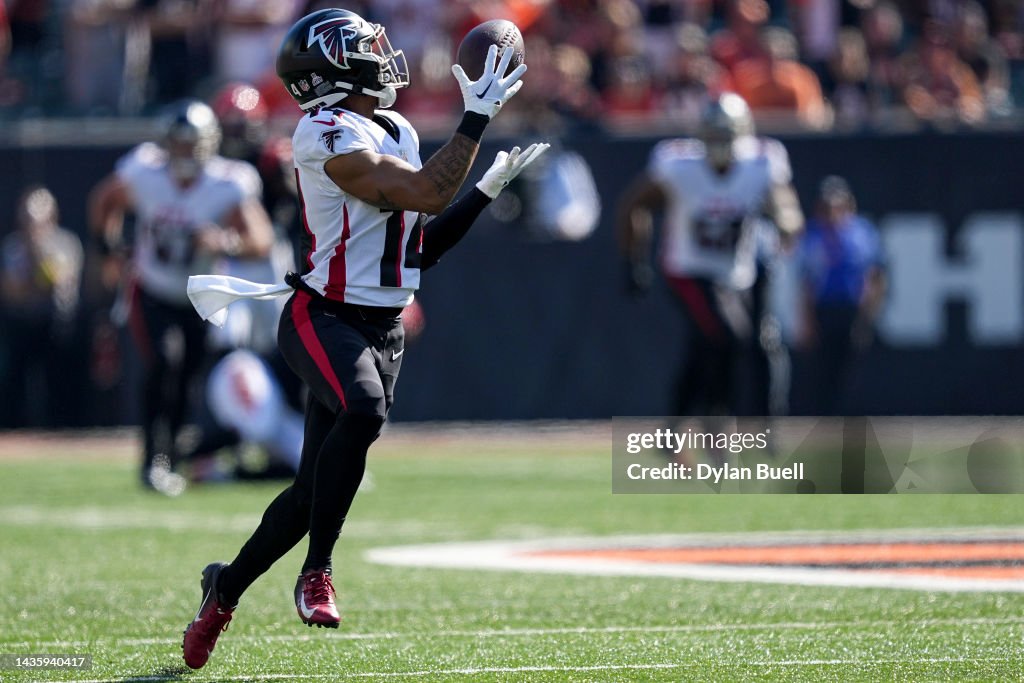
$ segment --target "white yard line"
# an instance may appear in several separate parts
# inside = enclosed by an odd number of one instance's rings
[[[409,672],[372,672],[345,674],[349,678],[385,678],[422,677],[451,674],[462,675],[497,673],[566,672],[612,671],[675,669],[697,666],[706,666],[710,663],[705,660],[692,662],[637,664],[573,666],[542,666],[470,668],[443,670],[428,670]],[[901,664],[972,662],[988,662],[1019,661],[1019,659],[1001,658],[925,658],[910,660],[852,660],[848,659],[818,660],[793,660],[738,662],[715,662],[714,665],[732,667],[818,666],[860,664]]]
[[[180,511],[143,510],[135,508],[111,508],[92,506],[57,508],[33,505],[0,506],[0,526],[31,527],[35,528],[44,527],[97,531],[118,531],[127,529],[160,530],[179,532],[202,531],[208,533],[234,534],[251,532],[258,524],[262,513],[214,515]],[[415,520],[380,521],[368,520],[356,520],[345,526],[345,536],[352,538],[378,538],[382,535],[451,537],[449,524]]]
[[[1021,658],[976,658],[936,657],[935,658],[866,660],[846,659],[818,659],[739,662],[710,662],[703,660],[683,662],[565,666],[476,667],[422,670],[403,672],[398,671],[318,674],[293,674],[289,673],[217,677],[218,681],[322,680],[417,678],[457,675],[546,673],[575,673],[609,671],[624,671],[667,670],[712,665],[732,668],[743,667],[805,667],[851,665],[973,663],[1019,662]],[[142,683],[181,680],[180,675],[153,675],[145,676],[84,680],[70,679],[83,683]]]
[[[91,506],[56,508],[33,505],[0,507],[0,526],[23,526],[38,527],[42,526],[75,529],[106,530],[141,529],[162,529],[172,531],[189,531],[198,530],[228,533],[249,531],[259,522],[259,515],[255,513],[243,515],[222,515],[213,524],[210,515],[180,511],[159,511],[134,508],[112,508]]]
[[[707,624],[647,626],[622,626],[464,630],[407,633],[399,632],[340,633],[244,635],[230,635],[232,641],[253,642],[296,642],[332,640],[354,641],[365,640],[418,640],[440,638],[511,638],[558,635],[594,635],[628,633],[688,633],[793,630],[909,628],[907,622],[894,620],[863,620],[857,621]],[[19,648],[72,648],[109,643],[113,646],[129,647],[180,643],[180,637],[131,637],[88,641],[72,641],[62,640],[44,641],[0,642],[0,649],[7,651]],[[953,618],[921,620],[912,624],[916,628],[947,626],[1024,625],[1024,616],[997,618]]]

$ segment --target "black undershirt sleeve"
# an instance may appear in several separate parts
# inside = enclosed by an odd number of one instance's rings
[[[424,226],[423,249],[420,270],[427,270],[437,264],[442,255],[458,243],[465,235],[484,208],[490,203],[491,199],[477,188],[474,188],[451,204],[440,214]]]

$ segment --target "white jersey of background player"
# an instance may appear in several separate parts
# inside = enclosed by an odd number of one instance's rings
[[[648,170],[649,176],[662,187],[667,199],[661,255],[663,269],[670,276],[703,277],[740,290],[750,288],[756,276],[757,226],[773,185],[789,183],[790,171],[786,152],[777,141],[745,136],[734,141],[734,157],[729,170],[722,175],[710,165],[704,143],[698,140],[678,140],[662,142],[654,150]]]
[[[301,119],[293,136],[294,158],[307,241],[313,238],[307,226],[318,226],[315,249],[303,249],[308,255],[306,264],[300,264],[306,283],[329,299],[355,304],[382,307],[403,307],[410,304],[419,285],[419,256],[422,250],[422,227],[419,213],[410,211],[387,211],[348,195],[324,172],[324,163],[337,156],[364,150],[400,158],[416,169],[422,168],[418,136],[406,119],[396,112],[379,110],[373,121],[349,110],[323,109]],[[390,127],[398,139],[387,133],[384,127]]]
[[[166,151],[154,143],[143,143],[120,160],[116,168],[116,175],[128,190],[137,219],[134,255],[134,269],[139,282],[148,293],[169,303],[188,305],[185,284],[189,275],[210,270],[214,265],[210,254],[202,255],[196,253],[196,233],[211,226],[223,224],[230,213],[248,201],[257,201],[262,185],[256,170],[246,163],[213,156],[207,160],[190,186],[184,188],[178,183]]]
[[[665,140],[653,149],[646,176],[664,198],[665,217],[660,257],[663,270],[669,276],[707,279],[732,289],[745,290],[755,282],[758,239],[763,217],[770,217],[784,235],[799,230],[802,220],[796,196],[791,187],[791,172],[785,148],[777,140],[755,137],[748,107],[739,96],[723,95],[717,107],[712,107],[702,123],[700,139]]]

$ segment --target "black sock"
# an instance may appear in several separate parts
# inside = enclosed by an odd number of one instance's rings
[[[333,549],[365,471],[367,450],[379,434],[384,418],[374,415],[341,414],[324,441],[318,456],[313,491],[313,501],[309,521],[309,547],[302,571],[331,567]]]
[[[275,562],[297,544],[308,532],[317,458],[323,443],[337,421],[337,416],[310,395],[306,411],[302,458],[294,482],[273,500],[267,508],[259,526],[247,541],[231,564],[222,570],[218,582],[219,599],[228,604],[234,604],[248,587]]]
[[[235,605],[244,591],[275,562],[297,544],[307,532],[310,518],[310,507],[307,496],[301,496],[296,484],[292,484],[274,499],[265,512],[259,526],[242,548],[234,561],[220,572],[217,584],[218,598],[229,605]]]

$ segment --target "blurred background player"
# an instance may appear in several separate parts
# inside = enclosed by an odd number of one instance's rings
[[[83,266],[83,251],[81,242],[75,233],[60,226],[57,200],[46,187],[32,186],[24,190],[18,202],[16,217],[17,229],[6,236],[0,245],[0,318],[5,332],[0,349],[0,374],[3,378],[4,393],[0,400],[0,424],[38,427],[55,425],[60,417],[71,413],[69,402],[76,400],[64,388],[73,354],[73,338]]]
[[[254,168],[242,162],[228,161],[217,155],[221,132],[212,109],[198,101],[185,101],[169,117],[161,144],[143,143],[120,160],[115,171],[95,188],[90,199],[90,220],[103,251],[110,255],[106,268],[116,267],[123,236],[124,213],[131,210],[136,217],[131,264],[125,277],[131,298],[131,327],[145,364],[142,398],[143,456],[141,474],[143,485],[168,493],[180,492],[182,481],[170,472],[176,459],[176,439],[185,419],[189,385],[202,366],[208,326],[194,314],[185,291],[189,274],[213,271],[224,256],[263,258],[270,252],[272,227],[258,199],[259,181]]]
[[[875,227],[865,218],[858,215],[854,196],[847,182],[839,176],[828,176],[820,185],[815,214],[809,222],[799,248],[799,263],[802,286],[802,314],[799,345],[812,354],[812,367],[818,392],[814,404],[822,415],[838,415],[843,410],[852,373],[857,363],[872,341],[875,323],[885,298],[886,280],[881,240]]]
[[[265,457],[261,463],[243,462],[238,457],[230,474],[216,470],[216,463],[211,463],[205,472],[192,472],[193,480],[229,478],[248,479],[293,478],[298,470],[303,441],[303,418],[300,400],[303,396],[301,383],[279,354],[258,355],[247,348],[237,348],[220,355],[207,375],[205,396],[207,408],[217,431],[210,433],[205,425],[203,441],[207,445],[196,447],[196,453],[207,453],[213,448],[250,444],[258,446]],[[221,443],[211,444],[216,438],[222,439]]]
[[[192,482],[258,477],[294,476],[302,439],[286,448],[284,440],[273,445],[264,437],[269,415],[274,412],[273,425],[284,424],[302,408],[301,384],[282,360],[276,348],[277,325],[283,301],[243,301],[230,308],[225,325],[209,328],[207,360],[203,367],[206,400],[196,402],[198,433],[181,455],[181,460],[189,463],[188,474]],[[268,127],[268,111],[259,90],[243,82],[228,83],[209,100],[221,130],[220,154],[226,159],[242,162],[240,177],[257,170],[259,178],[256,194],[272,224],[274,237],[272,247],[264,258],[225,255],[220,262],[220,273],[256,281],[282,281],[286,273],[294,267],[293,248],[288,238],[289,234],[298,242],[299,225],[290,140],[272,134]],[[242,458],[246,443],[260,446],[267,458]],[[233,457],[230,465],[216,454],[228,451]],[[279,406],[285,414],[279,415],[268,406]],[[254,373],[248,377],[243,369]]]
[[[659,261],[668,284],[682,305],[686,330],[673,415],[735,415],[738,411],[737,374],[755,334],[752,288],[756,280],[759,233],[763,219],[768,218],[784,236],[792,236],[802,228],[803,218],[792,184],[788,156],[779,141],[754,137],[750,110],[742,98],[729,92],[712,101],[703,112],[698,139],[676,139],[661,141],[652,152],[648,168],[624,193],[619,212],[620,245],[627,262],[630,289],[639,293],[649,288],[653,276],[649,262],[653,210],[665,211]]]

